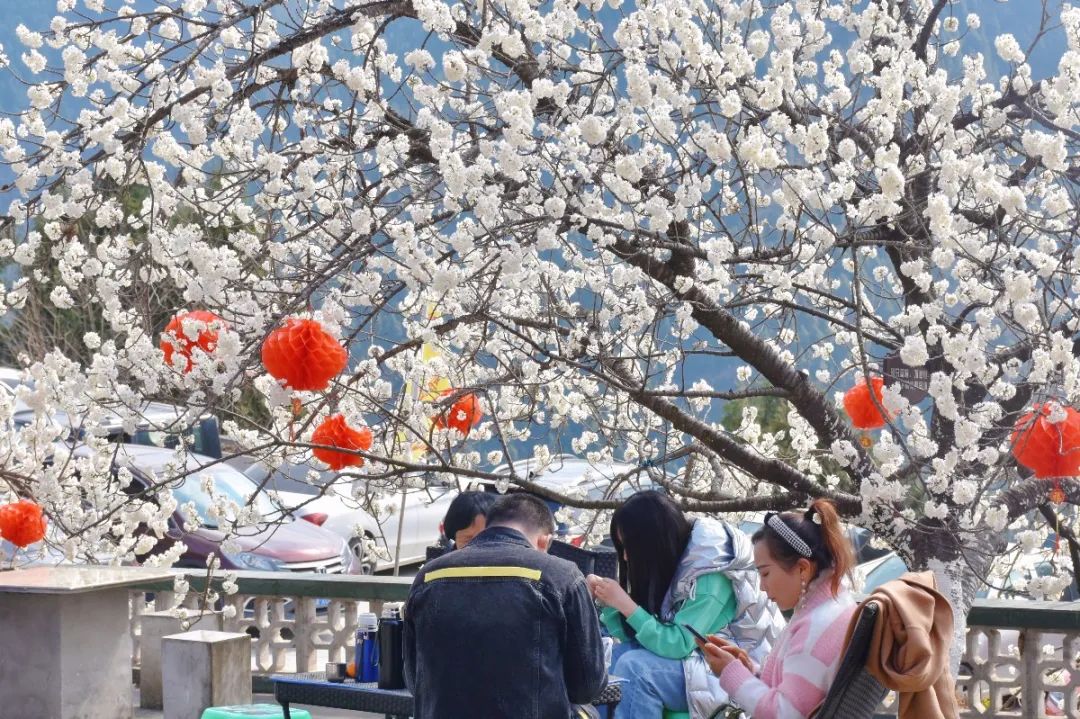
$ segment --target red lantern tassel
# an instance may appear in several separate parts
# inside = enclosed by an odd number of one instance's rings
[[[302,415],[302,405],[301,400],[297,397],[293,397],[291,405],[292,413],[292,418],[290,422],[290,442],[295,441],[295,426],[296,420]]]

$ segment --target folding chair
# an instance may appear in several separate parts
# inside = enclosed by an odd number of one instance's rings
[[[871,601],[866,603],[861,610],[856,626],[840,663],[837,674],[823,702],[814,715],[817,719],[872,719],[888,690],[866,670],[866,663],[875,626],[880,610],[879,604]]]

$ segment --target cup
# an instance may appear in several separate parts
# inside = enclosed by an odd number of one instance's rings
[[[345,662],[327,662],[325,666],[326,679],[330,682],[335,683],[341,683],[345,682],[347,666]]]

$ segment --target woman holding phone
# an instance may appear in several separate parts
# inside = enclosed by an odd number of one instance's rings
[[[835,507],[828,501],[817,499],[805,513],[768,514],[763,527],[753,535],[754,557],[764,591],[782,610],[794,610],[791,620],[766,658],[758,675],[743,653],[723,637],[711,636],[707,642],[697,640],[712,671],[718,676],[721,687],[736,704],[755,719],[806,719],[825,698],[841,659],[846,632],[857,606],[844,581],[854,564],[853,550],[842,528]]]
[[[616,709],[616,719],[657,719],[664,709],[689,712],[694,719],[708,718],[727,700],[697,647],[693,631],[724,635],[753,656],[764,657],[783,624],[783,619],[760,590],[752,564],[752,548],[748,537],[737,529],[715,519],[700,518],[691,522],[670,498],[654,490],[633,494],[612,516],[610,531],[619,559],[619,581],[592,576],[587,579],[595,598],[602,605],[601,618],[611,635],[620,641],[613,651],[612,674],[624,678],[621,701]]]

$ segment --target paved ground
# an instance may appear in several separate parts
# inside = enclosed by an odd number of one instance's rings
[[[360,712],[330,709],[319,707],[310,707],[294,704],[289,707],[306,709],[311,713],[312,719],[382,719],[382,715]],[[160,710],[148,710],[139,708],[138,690],[134,690],[133,702],[135,707],[135,719],[160,719],[164,716]],[[272,695],[258,694],[253,697],[253,703],[275,703]]]

